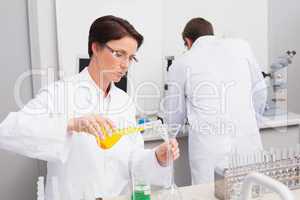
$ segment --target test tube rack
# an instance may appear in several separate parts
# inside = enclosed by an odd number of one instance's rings
[[[257,172],[268,176],[282,183],[292,190],[300,188],[300,154],[299,147],[293,149],[278,149],[274,150],[258,152],[252,154],[246,155],[240,155],[234,154],[230,156],[228,167],[216,167],[214,172],[215,178],[215,195],[218,199],[223,200],[228,200],[239,199],[240,192],[241,186],[245,177],[252,172]],[[252,194],[253,197],[256,197],[265,193],[268,193],[268,190],[258,185],[253,187]]]

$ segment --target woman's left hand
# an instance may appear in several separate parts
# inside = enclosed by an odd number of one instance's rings
[[[164,144],[159,145],[155,152],[156,156],[156,157],[158,161],[161,166],[167,166],[168,164],[168,146],[167,142],[162,143]],[[171,158],[174,160],[178,159],[180,155],[180,151],[178,145],[178,143],[176,139],[171,139],[169,140],[171,151]]]

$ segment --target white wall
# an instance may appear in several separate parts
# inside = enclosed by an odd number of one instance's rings
[[[0,1],[0,24],[1,28],[0,35],[0,65],[1,69],[0,78],[1,82],[0,87],[0,124],[9,112],[16,111],[20,109],[15,100],[14,89],[16,81],[21,74],[30,70],[31,60],[30,62],[29,40],[27,14],[27,5],[26,0],[12,0],[8,1]],[[40,172],[39,169],[39,164],[37,160],[32,159],[12,153],[6,151],[0,150],[0,200],[31,200],[36,199],[36,182]],[[22,100],[25,103],[32,98],[32,87],[30,77],[22,83],[22,87],[20,88]]]
[[[193,17],[203,17],[210,21],[213,25],[217,36],[224,37],[235,37],[242,38],[248,41],[252,47],[257,58],[263,69],[267,69],[268,63],[268,0],[250,0],[252,1],[230,0],[223,1],[215,0],[189,0],[183,1],[175,0],[164,0],[163,11],[164,11],[163,48],[163,53],[169,55],[177,55],[182,53],[184,49],[181,34],[186,23]]]
[[[300,88],[299,80],[300,72],[300,32],[300,2],[296,0],[288,0],[284,1],[280,0],[270,0],[269,3],[269,50],[270,54],[269,55],[270,61],[274,60],[277,57],[284,54],[288,50],[296,50],[297,54],[294,58],[292,64],[288,66],[288,92],[287,96],[288,100],[288,110],[295,112],[300,113],[300,92],[299,94]]]
[[[162,93],[163,79],[163,71],[165,67],[164,56],[169,55],[178,55],[182,53],[184,49],[181,34],[183,27],[188,20],[193,17],[201,16],[211,20],[215,27],[217,35],[228,37],[236,37],[243,38],[249,41],[259,61],[265,69],[268,62],[267,16],[268,12],[267,0],[254,0],[250,1],[230,0],[223,1],[213,0],[189,0],[185,1],[175,0],[158,0],[148,1],[130,0],[126,1],[120,0],[113,0],[109,1],[99,0],[75,1],[60,0],[56,0],[57,25],[58,39],[59,61],[60,68],[65,72],[65,77],[77,73],[77,59],[81,56],[87,56],[87,49],[88,33],[89,27],[93,20],[100,16],[110,14],[122,17],[128,19],[145,37],[145,42],[138,54],[140,58],[140,62],[131,68],[129,74],[133,83],[134,91],[130,90],[129,94],[137,93],[140,95],[154,95],[157,97],[151,98],[140,98],[138,102],[145,110],[157,110],[159,105],[159,98]],[[137,91],[142,82],[144,84],[141,90]],[[157,85],[156,89],[153,85]]]

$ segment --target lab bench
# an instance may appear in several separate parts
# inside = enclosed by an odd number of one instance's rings
[[[300,115],[291,112],[286,115],[277,116],[271,117],[262,117],[259,121],[259,127],[263,145],[265,149],[274,148],[287,148],[294,147],[298,144],[300,144]],[[179,144],[180,152],[180,159],[176,160],[174,165],[175,177],[175,181],[178,186],[186,186],[191,185],[191,179],[189,163],[188,150],[188,134],[187,127],[183,127],[183,131],[181,131],[178,135],[177,139]],[[145,148],[152,148],[162,143],[162,139],[154,133],[152,134],[147,133],[143,135],[145,143]]]
[[[182,199],[183,200],[217,200],[217,199],[214,195],[214,185],[212,184],[203,184],[199,185],[181,187],[179,188],[181,193]],[[262,196],[255,199],[266,200],[274,200],[281,199],[277,195],[273,193],[268,193],[270,194],[265,194]],[[120,197],[105,199],[103,200],[130,200],[130,196],[120,196]],[[295,199],[300,199],[300,190],[292,190],[293,196],[294,194]],[[152,192],[151,197],[151,199],[156,200],[158,195],[159,195],[159,192]]]

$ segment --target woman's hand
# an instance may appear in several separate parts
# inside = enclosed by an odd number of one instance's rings
[[[174,161],[175,160],[180,157],[180,151],[178,147],[178,143],[176,139],[171,139],[169,140],[170,146],[165,141],[163,144],[159,145],[155,152],[156,156],[156,157],[158,161],[161,166],[167,166],[168,164],[168,148],[171,148],[171,157]]]
[[[101,139],[104,139],[104,135],[102,131],[102,128],[104,128],[107,133],[110,134],[111,134],[113,129],[115,129],[115,126],[112,121],[106,118],[99,116],[101,115],[91,114],[93,115],[88,115],[83,117],[73,118],[69,120],[67,130],[69,132],[73,131],[78,132],[85,132],[95,136],[99,135]]]

